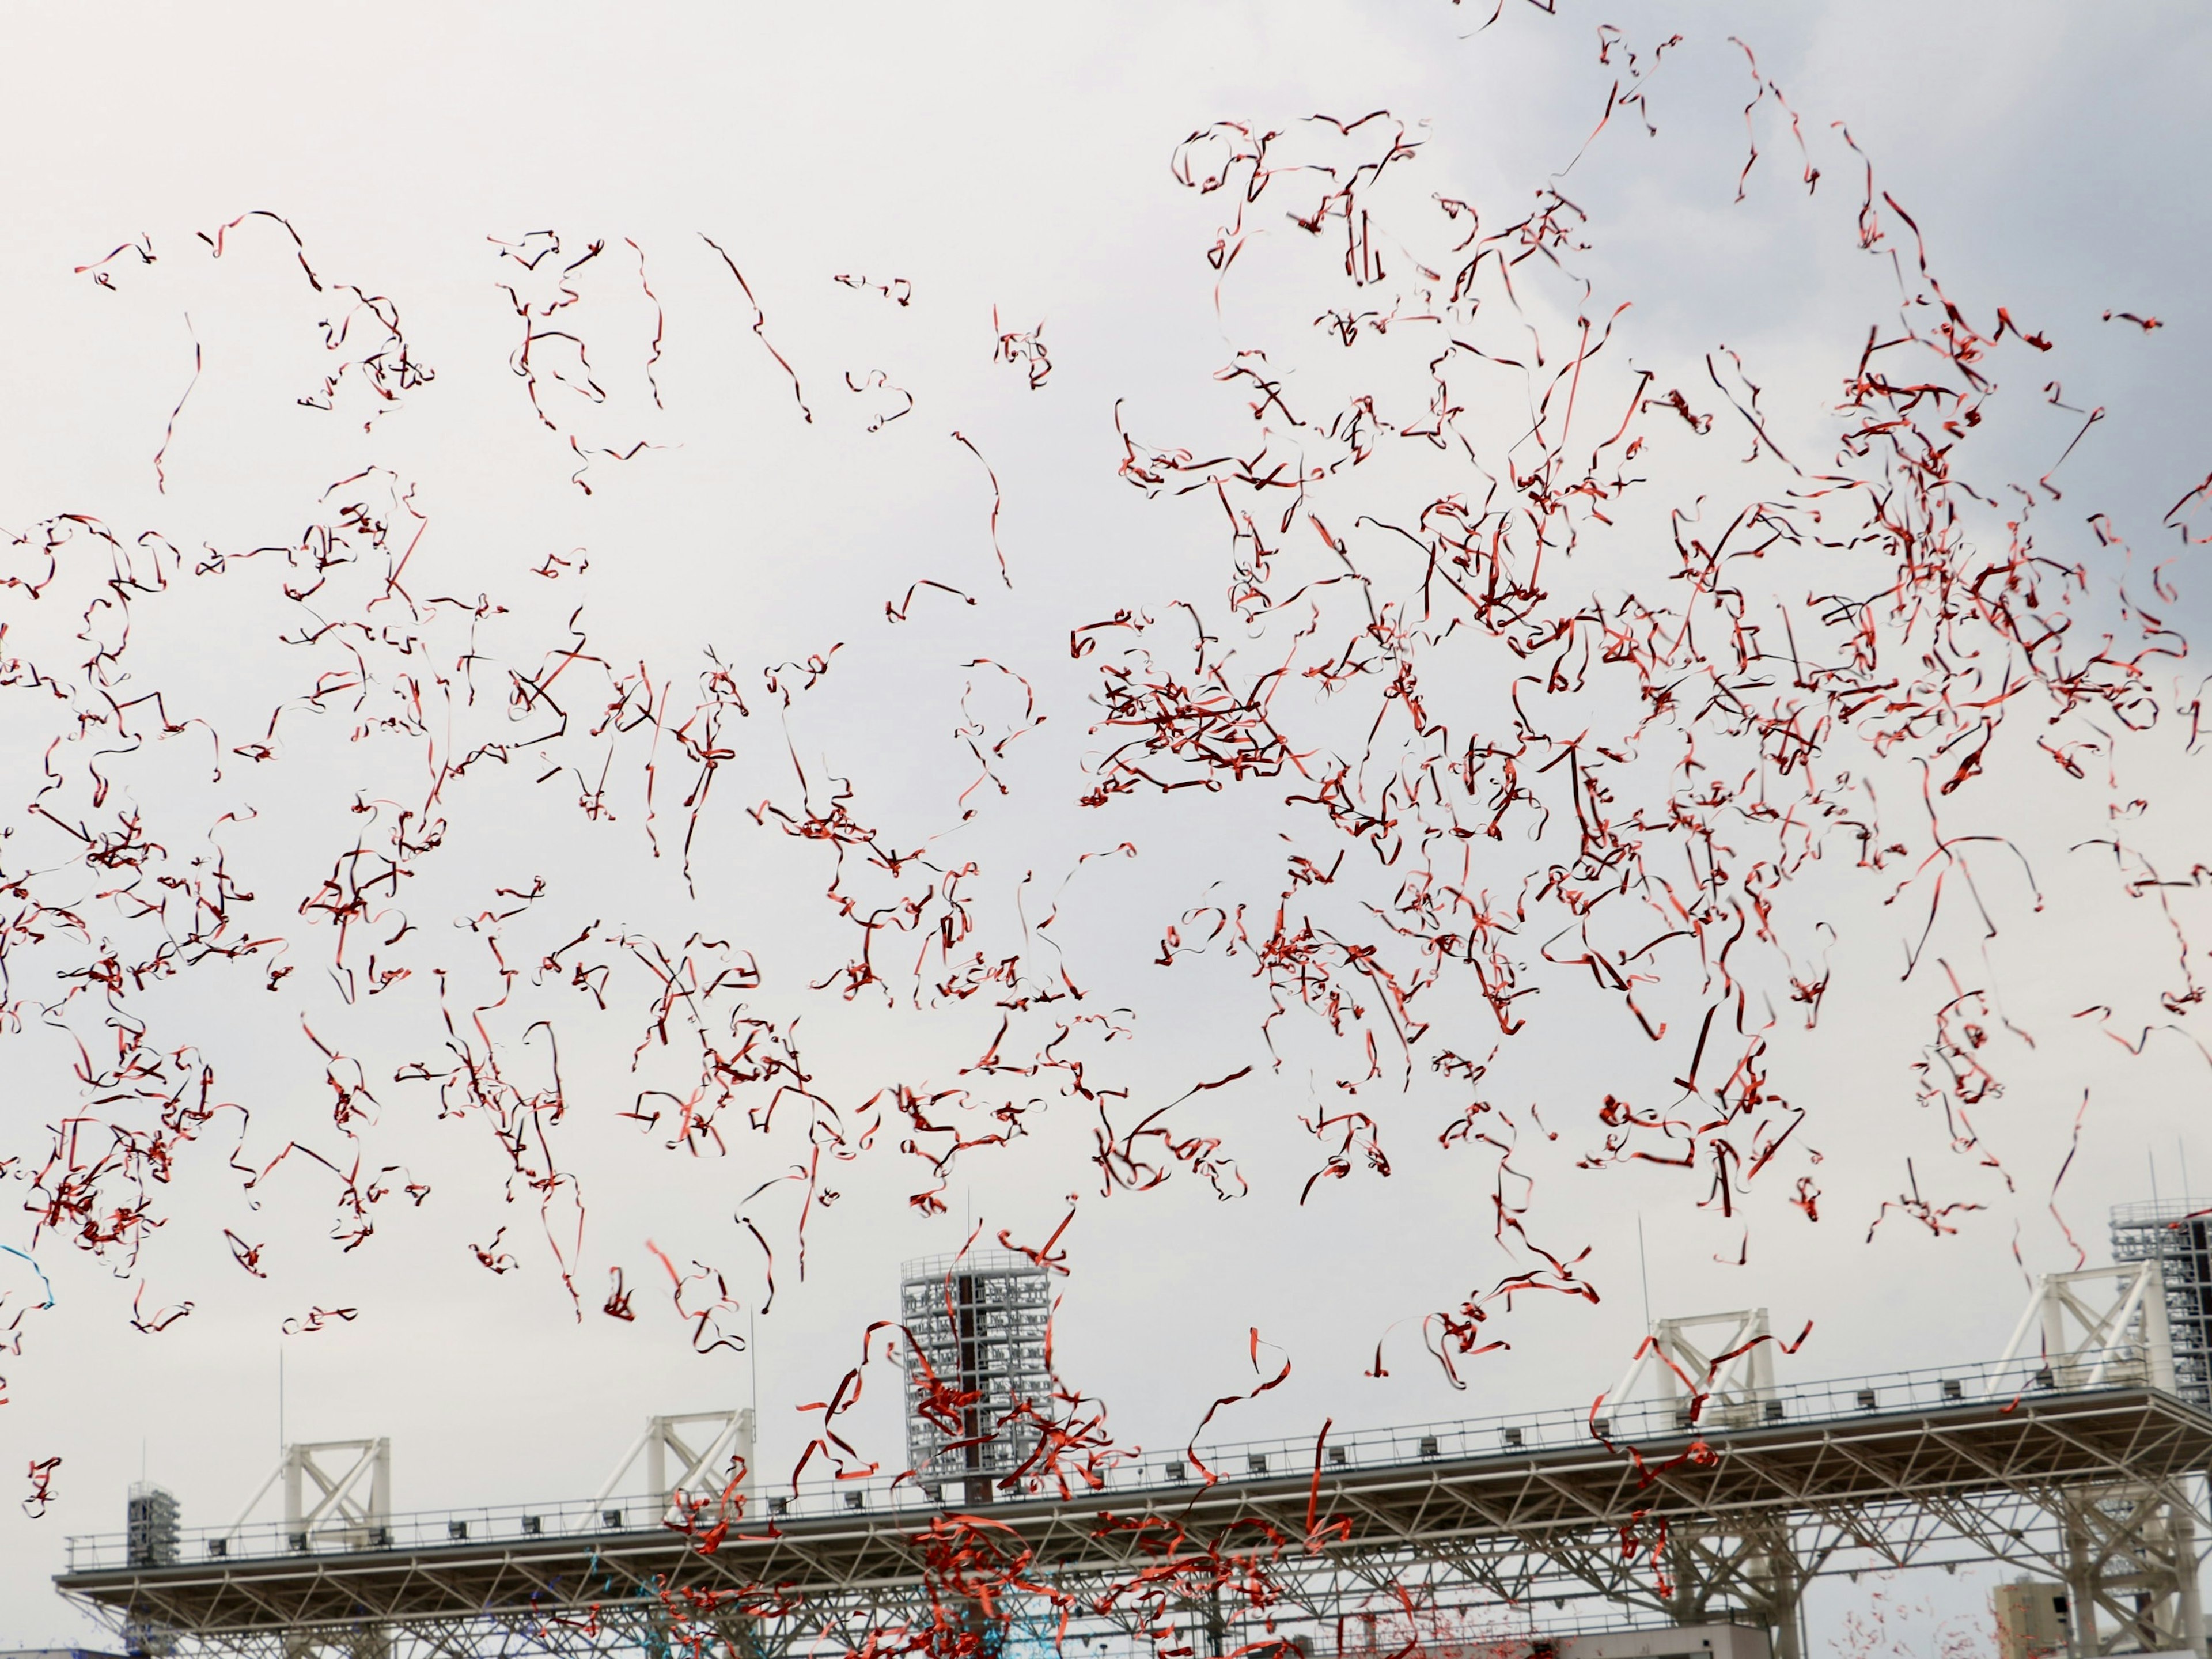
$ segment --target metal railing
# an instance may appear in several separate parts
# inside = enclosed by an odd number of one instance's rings
[[[1752,1399],[1657,1400],[1373,1429],[1129,1453],[1126,1459],[1090,1474],[1029,1479],[1022,1492],[1001,1492],[1000,1502],[1026,1498],[1171,1498],[1205,1485],[1429,1464],[1516,1457],[1578,1447],[1601,1456],[1697,1434],[1711,1439],[1742,1431],[1947,1411],[2025,1398],[2144,1387],[2141,1365],[2111,1365],[2094,1390],[2035,1358],[1921,1369],[1778,1387]],[[204,1567],[227,1560],[508,1544],[663,1532],[684,1520],[660,1496],[451,1508],[397,1514],[372,1526],[334,1522],[303,1534],[277,1522],[179,1530],[174,1565]],[[903,1474],[861,1480],[817,1479],[762,1494],[741,1517],[732,1504],[732,1533],[799,1522],[872,1524],[883,1516],[919,1518],[962,1505],[960,1486]],[[66,1539],[70,1573],[132,1567],[127,1533],[70,1536]],[[693,1523],[703,1531],[722,1517],[718,1504],[709,1503]]]
[[[2115,1206],[2111,1212],[2111,1223],[2117,1227],[2141,1226],[2150,1224],[2177,1224],[2202,1216],[2212,1215],[2212,1201],[2184,1196],[2161,1200],[2142,1200]]]
[[[902,1264],[902,1283],[914,1283],[927,1279],[941,1280],[962,1276],[987,1277],[1012,1273],[1049,1275],[1036,1261],[1018,1252],[1004,1249],[980,1249],[910,1260]]]

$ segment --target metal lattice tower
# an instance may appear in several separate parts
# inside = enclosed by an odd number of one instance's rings
[[[969,1508],[992,1502],[995,1486],[1026,1464],[1041,1440],[1037,1420],[1049,1413],[1053,1388],[1046,1352],[1052,1296],[1048,1271],[1023,1255],[989,1250],[911,1261],[902,1267],[901,1316],[915,1345],[907,1359],[906,1426],[908,1462],[925,1487],[954,1486]]]
[[[2156,1260],[2161,1265],[2178,1395],[2201,1407],[2212,1408],[2212,1207],[2191,1199],[2116,1206],[2110,1219],[2114,1260],[2123,1262]]]
[[[179,1559],[179,1507],[174,1496],[160,1486],[142,1481],[134,1483],[130,1489],[127,1508],[127,1554],[131,1565],[153,1567],[174,1565]]]
[[[129,1564],[137,1568],[172,1568],[180,1561],[179,1506],[174,1496],[163,1487],[143,1480],[133,1483],[129,1491],[126,1515],[126,1550]],[[164,1659],[175,1650],[174,1635],[156,1622],[135,1618],[125,1620],[120,1628],[125,1652],[134,1659]]]

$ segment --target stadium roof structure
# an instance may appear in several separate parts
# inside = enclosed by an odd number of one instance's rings
[[[1799,1596],[1811,1577],[1845,1571],[1996,1559],[2071,1583],[2094,1644],[2203,1649],[2195,1587],[2203,1516],[2193,1483],[2212,1463],[2212,1418],[2136,1363],[2069,1365],[2044,1352],[2002,1362],[1632,1407],[1534,1414],[1147,1455],[1090,1487],[1018,1493],[969,1511],[913,1480],[822,1482],[756,1505],[716,1537],[667,1525],[665,1498],[423,1512],[312,1536],[264,1529],[183,1534],[173,1564],[131,1565],[119,1538],[75,1539],[60,1590],[118,1626],[158,1630],[206,1652],[293,1658],[313,1646],[364,1654],[599,1653],[654,1644],[678,1617],[699,1620],[744,1651],[770,1655],[857,1646],[870,1626],[966,1617],[945,1565],[948,1539],[993,1540],[1033,1582],[1072,1598],[1069,1630],[1108,1638],[1172,1626],[1201,1654],[1258,1639],[1262,1612],[1213,1593],[1179,1597],[1176,1564],[1234,1555],[1267,1579],[1268,1634],[1311,1633],[1341,1652],[1350,1620],[1498,1616],[1536,1628],[1632,1617],[1686,1624],[1735,1617],[1768,1626],[1784,1659],[1801,1651]],[[1128,1592],[1139,1573],[1157,1593]]]

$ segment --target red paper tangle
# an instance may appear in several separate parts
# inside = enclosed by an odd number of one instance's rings
[[[29,1248],[81,1250],[117,1278],[110,1310],[147,1336],[283,1285],[281,1330],[304,1337],[369,1319],[313,1265],[370,1248],[383,1218],[458,1204],[443,1264],[463,1294],[548,1297],[726,1364],[801,1278],[896,1222],[935,1234],[960,1187],[1058,1194],[1093,1178],[1121,1235],[1162,1252],[1213,1246],[1173,1231],[1177,1182],[1306,1227],[1376,1182],[1405,1204],[1434,1158],[1498,1260],[1346,1315],[1338,1349],[1389,1376],[1386,1344],[1417,1329],[1448,1386],[1467,1389],[1479,1360],[1613,1316],[1619,1231],[1588,1220],[1599,1180],[1672,1204],[1688,1249],[1748,1267],[1756,1239],[1826,1220],[1886,1248],[1952,1249],[2021,1203],[2048,1244],[2085,1236],[2059,1194],[2099,1123],[2037,1115],[2018,1077],[2087,1046],[2101,1061],[2211,1059],[2188,825],[2168,825],[2175,757],[2198,746],[2206,688],[2187,672],[2185,555],[2212,538],[2212,480],[2172,479],[2174,558],[2137,558],[2128,500],[2106,501],[2118,401],[2081,397],[2102,371],[2045,356],[2090,345],[2132,351],[2136,336],[2061,328],[1942,276],[1946,233],[1903,200],[1841,125],[1806,120],[1746,43],[1744,122],[1696,189],[1733,190],[1726,228],[1660,215],[1693,271],[1700,260],[1783,269],[1758,168],[1785,120],[1811,191],[1848,163],[1848,224],[1784,227],[1874,258],[1880,305],[1804,301],[1788,350],[1663,325],[1614,288],[1639,272],[1613,240],[1629,169],[1674,140],[1656,74],[1686,50],[1607,24],[1571,45],[1586,102],[1559,130],[1578,146],[1504,187],[1453,176],[1461,137],[1364,101],[1196,121],[1152,180],[1187,218],[1143,362],[1088,361],[1103,392],[1075,448],[1040,460],[1062,423],[983,439],[972,410],[945,414],[964,455],[896,423],[977,377],[985,402],[1051,383],[1042,298],[973,332],[1003,270],[968,289],[935,343],[836,338],[856,420],[814,423],[801,323],[881,332],[924,325],[906,279],[848,273],[787,313],[721,244],[678,245],[678,263],[612,228],[492,238],[508,416],[527,451],[399,444],[401,404],[447,394],[374,283],[337,282],[293,221],[240,216],[185,244],[97,238],[74,268],[120,307],[158,286],[273,273],[313,322],[313,369],[262,416],[345,439],[347,454],[295,477],[290,442],[210,410],[258,346],[193,319],[217,314],[165,289],[147,314],[184,315],[193,351],[143,366],[157,523],[74,501],[0,537],[0,696],[9,719],[10,810],[0,815],[0,1031],[32,1142],[1,1149]],[[995,1618],[1057,1629],[1114,1620],[1169,1659],[1204,1603],[1279,1656],[1282,1563],[1348,1535],[1322,1481],[1334,1418],[1321,1424],[1303,1517],[1203,1538],[1170,1508],[1106,1501],[1136,1453],[1064,1376],[1057,1300],[1046,1329],[1047,1384],[986,1423],[906,1331],[878,1322],[804,1407],[805,1445],[788,1479],[900,1477],[875,1413],[891,1367],[904,1404],[946,1429],[1030,1449],[994,1496],[1085,1496],[1122,1566],[1079,1594],[991,1515],[939,1505],[908,1530],[920,1566],[912,1602],[812,1633],[866,1659],[975,1659]],[[738,379],[774,398],[726,428],[684,426],[696,313],[743,325]],[[670,1648],[699,1658],[741,1617],[797,1618],[787,1585],[663,1590]],[[636,1302],[589,1214],[606,1186],[675,1194],[645,1246],[668,1288]],[[993,1237],[1079,1304],[1075,1197]],[[738,1469],[662,1516],[703,1554],[773,1521],[746,1513]],[[1870,1140],[1834,1090],[1841,1052],[1911,1109]],[[1664,1520],[1640,1507],[1620,1530],[1620,1565],[1640,1585],[1670,1583]],[[1186,1457],[1212,1483],[1196,1443],[1220,1412],[1286,1386],[1238,1315],[1255,1382],[1214,1400]],[[1409,1653],[1442,1614],[1421,1586],[1377,1587]],[[2007,1010],[2021,951],[2074,1020]],[[713,481],[705,507],[672,490],[681,444]],[[196,1239],[214,1277],[174,1284],[177,1242]],[[1004,533],[1013,499],[1026,583],[1015,593]],[[209,517],[204,494],[236,476],[258,483]],[[26,1301],[0,1312],[0,1347],[20,1350]],[[1721,1455],[1701,1431],[1665,1455],[1692,1465]],[[30,1465],[42,1513],[58,1457]]]
[[[766,334],[766,317],[744,276],[729,254],[710,238],[701,233],[701,239],[720,258],[736,282],[753,314],[751,329],[765,349],[790,380],[795,400],[805,421],[811,424],[812,416],[805,399],[798,374],[783,356],[768,339]]]
[[[143,233],[137,238],[119,245],[100,259],[73,267],[73,275],[91,275],[94,284],[111,292],[118,291],[112,276],[106,268],[126,254],[135,257],[141,266],[150,265],[157,262],[150,238]]]
[[[25,1513],[33,1519],[43,1518],[53,1498],[52,1484],[55,1474],[63,1461],[58,1455],[28,1462],[28,1476],[31,1490],[22,1504]]]
[[[885,282],[878,282],[864,276],[840,274],[833,277],[833,281],[849,289],[875,292],[903,309],[911,304],[913,286],[906,278],[896,277]]]
[[[1014,366],[1024,372],[1029,391],[1041,391],[1051,374],[1052,365],[1048,352],[1042,338],[1042,322],[1025,331],[1005,329],[994,306],[992,324],[997,339],[993,360]]]

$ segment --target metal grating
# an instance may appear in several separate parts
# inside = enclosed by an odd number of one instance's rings
[[[924,1489],[952,1487],[970,1508],[992,1502],[1004,1483],[1032,1458],[1041,1440],[1039,1421],[1051,1411],[1052,1382],[1047,1355],[1052,1294],[1048,1272],[1020,1255],[989,1250],[909,1261],[902,1267],[901,1315],[915,1346],[907,1360],[906,1425],[908,1462]]]
[[[2114,1260],[2124,1262],[2154,1259],[2161,1264],[2177,1389],[2180,1396],[2203,1408],[2212,1409],[2212,1206],[2191,1199],[2116,1206],[2110,1219]]]

